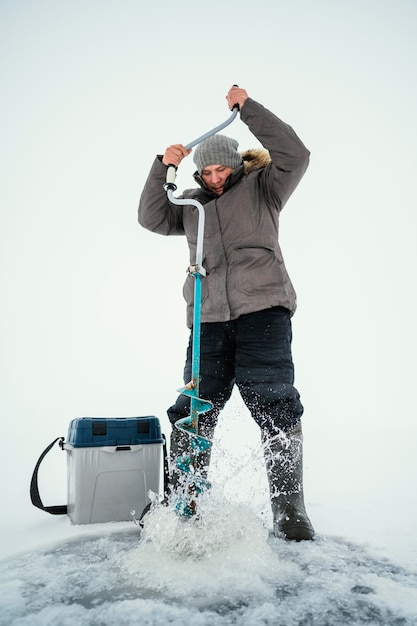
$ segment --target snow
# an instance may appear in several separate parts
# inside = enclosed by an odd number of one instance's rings
[[[25,625],[70,624],[76,620],[80,626],[102,624],[183,624],[192,621],[198,624],[278,624],[295,625],[308,623],[331,624],[415,624],[417,617],[417,572],[393,563],[385,558],[377,558],[364,546],[341,538],[319,535],[314,542],[292,543],[271,537],[260,520],[245,507],[212,501],[198,521],[182,521],[174,511],[158,508],[151,512],[141,539],[137,527],[130,523],[104,524],[85,532],[74,532],[71,538],[45,546],[3,562],[0,569],[0,585],[2,601],[1,624]]]
[[[184,519],[170,507],[155,506],[148,515],[142,530],[132,521],[73,526],[67,516],[53,516],[29,507],[10,524],[3,518],[1,528],[3,559],[0,563],[1,624],[17,626],[77,623],[81,626],[141,623],[145,625],[194,623],[207,625],[234,624],[253,626],[269,624],[295,625],[306,624],[392,624],[411,625],[417,623],[417,573],[414,535],[416,508],[410,500],[406,515],[398,521],[399,510],[387,507],[385,490],[370,495],[342,498],[335,492],[323,501],[307,498],[307,507],[317,533],[314,541],[296,543],[273,537],[266,482],[260,446],[254,443],[252,427],[235,393],[230,407],[225,410],[214,443],[211,476],[212,488],[201,500],[199,518]],[[243,424],[239,439],[237,446],[236,431]]]

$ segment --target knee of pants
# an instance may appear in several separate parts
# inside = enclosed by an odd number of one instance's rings
[[[296,425],[300,420],[304,410],[300,399],[300,395],[296,388],[292,385],[287,383],[258,383],[256,384],[239,385],[240,392],[245,403],[250,411],[252,416],[263,432],[273,434],[280,430],[287,431]]]
[[[174,405],[173,405],[167,410],[167,414],[170,422],[173,425],[179,420],[189,416],[190,414],[190,398],[184,395],[179,395]]]

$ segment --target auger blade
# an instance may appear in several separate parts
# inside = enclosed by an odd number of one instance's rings
[[[199,414],[209,411],[213,406],[211,402],[198,397],[198,389],[196,388],[191,389],[187,387],[179,388],[178,392],[186,396],[191,398],[193,402],[193,405]],[[191,417],[190,422],[191,424]]]

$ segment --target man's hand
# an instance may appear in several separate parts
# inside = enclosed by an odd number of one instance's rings
[[[162,159],[162,163],[167,166],[169,165],[173,165],[176,167],[178,167],[182,160],[191,153],[191,149],[187,150],[182,144],[175,144],[166,148],[164,155]]]
[[[229,107],[231,111],[235,105],[238,104],[240,109],[242,108],[248,97],[247,91],[236,86],[233,86],[229,91],[226,97]]]

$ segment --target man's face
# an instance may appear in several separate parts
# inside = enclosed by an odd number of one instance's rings
[[[201,173],[202,178],[206,187],[217,195],[221,195],[224,190],[225,181],[233,171],[233,169],[229,167],[222,165],[211,165],[204,167]]]

